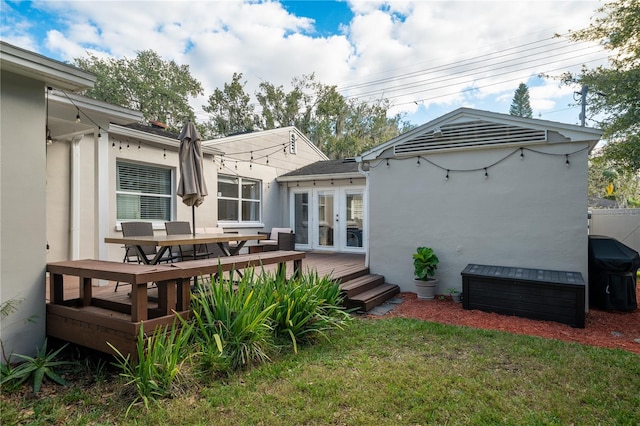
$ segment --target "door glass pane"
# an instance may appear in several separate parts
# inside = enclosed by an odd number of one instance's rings
[[[320,246],[334,246],[334,198],[332,193],[318,193],[318,234],[319,240],[318,242]]]
[[[363,194],[346,194],[346,207],[347,247],[363,247]]]
[[[308,226],[309,220],[309,193],[296,193],[294,196],[294,210],[295,242],[298,244],[309,244]]]

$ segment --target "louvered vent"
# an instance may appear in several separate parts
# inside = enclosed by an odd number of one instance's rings
[[[483,121],[471,121],[473,122],[455,123],[441,126],[440,132],[432,131],[419,135],[410,140],[395,146],[395,154],[410,154],[456,148],[489,146],[509,144],[519,144],[542,143],[547,141],[547,135],[545,130],[538,130]]]

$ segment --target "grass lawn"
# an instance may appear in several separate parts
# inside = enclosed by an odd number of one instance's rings
[[[130,400],[123,390],[123,381],[113,374],[113,370],[98,368],[94,362],[81,375],[76,371],[68,389],[46,382],[40,394],[3,392],[0,409],[0,424],[87,424],[194,425],[318,425],[519,424],[640,425],[640,356],[624,351],[599,348],[533,337],[444,325],[409,319],[358,319],[347,329],[332,333],[330,342],[320,341],[315,345],[299,348],[299,354],[274,355],[273,362],[221,380],[200,379],[185,395],[162,402],[148,411],[137,405],[126,419],[124,415]]]

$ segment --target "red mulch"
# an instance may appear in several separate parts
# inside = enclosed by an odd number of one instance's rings
[[[551,321],[541,321],[474,310],[464,310],[461,303],[455,303],[449,298],[429,300],[419,300],[415,293],[402,293],[398,296],[404,300],[385,316],[413,318],[441,323],[504,331],[519,334],[530,335],[610,348],[617,348],[640,354],[640,309],[632,312],[612,312],[590,309],[586,316],[584,329],[576,328],[563,324]],[[636,291],[637,296],[640,300],[640,292]]]

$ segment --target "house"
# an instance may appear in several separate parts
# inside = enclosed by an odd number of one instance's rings
[[[0,320],[0,336],[5,354],[19,353],[33,355],[45,338],[45,278],[48,212],[47,207],[47,105],[48,87],[55,87],[71,93],[92,87],[96,76],[76,68],[0,41],[0,115],[1,119],[0,134],[0,306],[5,307],[14,302],[16,310]]]
[[[152,222],[156,233],[164,233],[164,221],[182,220],[192,222],[192,211],[176,194],[179,176],[178,153],[180,143],[178,134],[172,133],[157,125],[110,122],[106,130],[101,130],[100,144],[96,147],[91,141],[96,138],[94,134],[83,134],[74,141],[55,140],[49,148],[49,180],[60,179],[48,190],[49,206],[60,214],[52,216],[49,231],[49,254],[47,261],[86,258],[120,261],[123,257],[122,247],[104,243],[104,237],[118,235],[123,221],[142,220]],[[252,232],[284,225],[280,212],[281,190],[275,180],[278,175],[305,164],[327,158],[306,137],[292,127],[223,138],[203,142],[203,167],[208,194],[204,201],[195,211],[196,228],[223,226],[226,230]],[[100,101],[85,99],[87,103],[105,108]],[[73,149],[78,149],[77,155],[86,160],[74,162]],[[80,108],[88,116],[94,116],[98,111]],[[96,171],[104,168],[105,178],[99,178]],[[74,242],[74,235],[83,235],[80,240]],[[73,211],[79,206],[83,206],[74,216]],[[74,170],[81,178],[74,180]]]
[[[601,136],[601,131],[584,127],[464,108],[460,108],[363,153],[356,159],[367,176],[368,246],[368,262],[371,272],[384,275],[387,281],[399,285],[402,291],[414,291],[412,256],[418,246],[432,247],[440,260],[436,276],[439,280],[437,293],[444,294],[448,288],[461,288],[461,273],[468,263],[580,272],[587,282],[587,158]]]
[[[164,220],[191,220],[191,208],[183,204],[177,195],[179,135],[168,132],[158,123],[142,126],[143,115],[139,112],[87,98],[76,93],[92,87],[96,78],[93,74],[2,42],[1,135],[1,233],[0,304],[17,303],[17,311],[2,320],[1,337],[6,353],[33,354],[45,337],[45,267],[47,262],[87,258],[122,261],[123,247],[105,244],[104,238],[121,233],[120,222],[130,220],[149,220],[158,233],[164,231]],[[277,177],[299,167],[328,158],[294,127],[234,136],[203,142],[204,169],[209,195],[196,212],[196,227],[220,226],[236,230],[259,230],[288,225],[288,216],[281,214],[280,203],[285,197]],[[24,322],[30,318],[34,324]]]
[[[215,157],[213,164],[217,170],[217,186],[213,186],[217,194],[217,213],[214,219],[218,226],[228,229],[241,231],[269,229],[276,227],[290,227],[290,218],[286,209],[288,193],[278,179],[289,172],[316,162],[329,159],[307,137],[293,126],[269,130],[244,133],[202,142],[203,147],[211,149],[215,148],[224,154]]]

